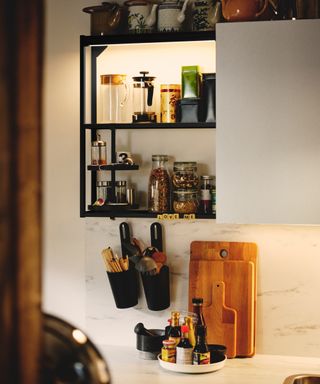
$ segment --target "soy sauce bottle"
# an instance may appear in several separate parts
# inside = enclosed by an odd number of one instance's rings
[[[180,312],[175,312],[175,311],[171,313],[171,326],[169,330],[168,331],[168,339],[170,340],[174,340],[176,345],[180,342],[181,334],[181,329],[179,323],[180,316]]]
[[[203,313],[203,298],[192,298],[192,303],[193,309],[192,311],[197,314],[197,325],[206,325]]]
[[[196,345],[193,351],[193,365],[201,365],[210,364],[210,353],[206,340],[206,327],[203,325],[197,325],[196,330],[196,334],[197,336],[196,341]]]
[[[181,331],[182,335],[179,343],[176,347],[176,363],[179,364],[192,364],[193,358],[193,348],[189,340],[189,338],[188,334],[189,330],[188,326],[184,325],[181,326]]]

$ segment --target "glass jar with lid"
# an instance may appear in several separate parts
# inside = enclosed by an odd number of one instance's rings
[[[196,190],[178,190],[173,192],[173,209],[175,213],[189,214],[198,212],[197,211],[198,205],[198,191]]]
[[[148,194],[148,207],[149,211],[154,212],[162,213],[170,211],[170,196],[171,186],[170,177],[167,169],[168,155],[152,155],[152,168],[149,179]]]
[[[100,135],[97,135],[98,139],[99,140],[93,141],[92,140],[91,147],[91,164],[94,165],[106,165],[107,163],[107,159],[106,142],[100,139]]]
[[[197,162],[193,162],[174,162],[172,180],[173,185],[174,189],[197,189],[199,181],[197,173]]]

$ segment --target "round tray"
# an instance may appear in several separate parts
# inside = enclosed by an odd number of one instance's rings
[[[202,365],[196,365],[178,364],[174,363],[166,362],[161,359],[161,354],[158,355],[158,360],[161,367],[167,370],[183,373],[190,373],[195,374],[213,372],[219,370],[223,368],[227,359],[225,355],[225,357],[222,361],[210,364]]]

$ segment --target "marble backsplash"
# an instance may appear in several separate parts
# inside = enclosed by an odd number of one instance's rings
[[[187,310],[188,286],[189,250],[191,241],[198,240],[255,242],[258,246],[258,284],[256,353],[307,356],[320,356],[320,308],[317,303],[320,290],[320,226],[233,225],[214,224],[211,220],[163,222],[165,245],[170,270],[171,296],[171,306],[167,310],[156,312],[148,310],[142,288],[140,291],[139,304],[132,309],[116,309],[101,255],[101,250],[109,245],[120,254],[119,224],[124,220],[118,219],[114,220],[95,218],[86,218],[86,330],[96,344],[135,345],[135,335],[132,328],[139,322],[143,322],[147,328],[164,328],[172,309]],[[134,236],[148,243],[152,220],[133,219],[128,221]]]

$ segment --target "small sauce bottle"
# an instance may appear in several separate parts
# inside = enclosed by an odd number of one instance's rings
[[[181,331],[179,323],[180,316],[180,312],[176,312],[174,310],[171,314],[171,327],[168,332],[169,340],[171,340],[175,341],[175,347],[180,341],[181,335]]]
[[[176,347],[176,363],[179,364],[192,364],[193,360],[193,347],[190,342],[189,339],[188,334],[189,330],[188,326],[184,325],[181,326],[181,331],[182,335],[179,343]]]
[[[193,322],[193,318],[190,316],[188,316],[184,318],[185,322],[185,325],[187,325],[189,330],[188,335],[189,340],[191,345],[194,347],[196,343],[195,335],[195,331]]]
[[[206,327],[203,325],[198,325],[196,328],[196,333],[197,337],[196,340],[196,345],[193,351],[193,365],[201,365],[210,364],[210,353],[206,340]]]
[[[173,340],[163,340],[163,346],[161,350],[161,357],[162,361],[174,363],[176,362],[176,350],[175,341]]]

